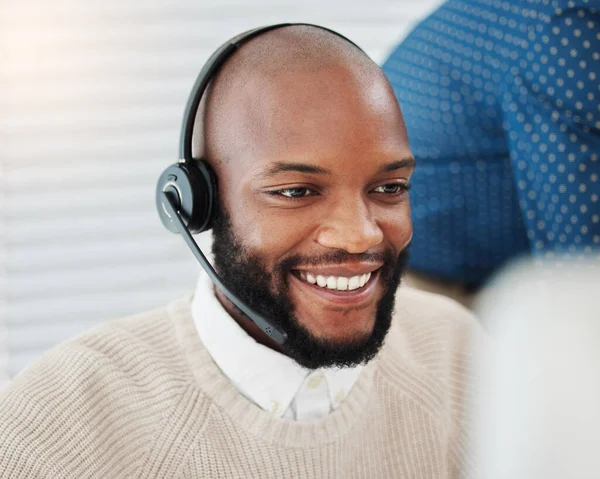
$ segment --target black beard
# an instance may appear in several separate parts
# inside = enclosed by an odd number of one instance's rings
[[[276,324],[289,335],[284,347],[287,355],[304,367],[311,369],[326,367],[350,367],[369,362],[380,350],[391,324],[394,307],[395,295],[408,260],[408,253],[406,248],[396,256],[390,249],[380,254],[350,254],[341,250],[316,257],[296,256],[285,259],[277,265],[272,273],[265,270],[264,262],[258,254],[253,254],[235,237],[229,215],[222,209],[215,219],[213,230],[213,251],[215,267],[225,283],[236,296],[258,313]],[[370,334],[345,340],[333,340],[314,337],[295,317],[293,303],[289,294],[288,275],[300,265],[316,265],[320,263],[341,264],[349,260],[370,261],[384,261],[378,273],[383,284],[387,286],[384,294],[377,305],[374,327]]]

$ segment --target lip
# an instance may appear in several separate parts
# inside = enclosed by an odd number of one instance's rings
[[[372,272],[370,279],[363,287],[352,291],[338,291],[321,287],[316,285],[311,284],[299,278],[294,273],[289,274],[301,290],[309,292],[316,295],[326,301],[340,305],[351,305],[355,306],[371,299],[374,295],[377,288],[379,273],[379,269],[377,268],[365,272]],[[348,275],[348,273],[343,274],[337,274],[341,276]],[[331,271],[329,268],[327,271]]]

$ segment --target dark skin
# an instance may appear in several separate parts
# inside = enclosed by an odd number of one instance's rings
[[[317,257],[341,250],[352,255],[342,264],[316,262],[304,265],[290,273],[289,286],[298,321],[316,337],[340,340],[369,335],[373,327],[377,302],[383,294],[384,287],[377,277],[378,264],[360,257],[360,253],[379,253],[389,248],[397,254],[405,248],[412,235],[409,198],[406,190],[414,165],[402,116],[393,92],[381,71],[351,44],[310,28],[288,27],[256,38],[244,46],[230,59],[214,82],[202,108],[202,129],[207,140],[196,143],[195,155],[205,157],[213,167],[219,179],[219,200],[229,213],[233,228],[248,250],[260,254],[268,271],[290,256]],[[345,291],[337,295],[351,300],[326,297],[317,287],[301,279],[302,274],[349,277],[371,271],[374,278],[368,292]],[[271,340],[217,291],[217,296],[230,315],[259,343],[285,353],[283,349]],[[266,47],[270,58],[266,69],[255,68]],[[291,68],[282,67],[292,54]],[[299,48],[304,55],[293,54]]]

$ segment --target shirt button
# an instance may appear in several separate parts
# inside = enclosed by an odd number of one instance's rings
[[[277,414],[279,410],[279,402],[277,401],[272,401],[271,410],[271,411],[273,414]]]
[[[308,388],[312,389],[316,389],[321,383],[323,379],[323,375],[322,374],[318,374],[313,376],[309,379],[307,384]]]
[[[342,389],[337,392],[335,396],[335,400],[336,400],[338,404],[342,402],[345,399],[346,395],[344,390]]]

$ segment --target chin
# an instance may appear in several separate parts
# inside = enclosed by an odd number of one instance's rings
[[[338,343],[354,342],[363,340],[367,338],[372,334],[375,322],[376,311],[374,306],[370,307],[364,307],[359,310],[353,310],[349,308],[345,310],[313,312],[309,314],[296,313],[296,317],[301,325],[315,338]],[[311,318],[311,320],[306,321],[302,318]]]

